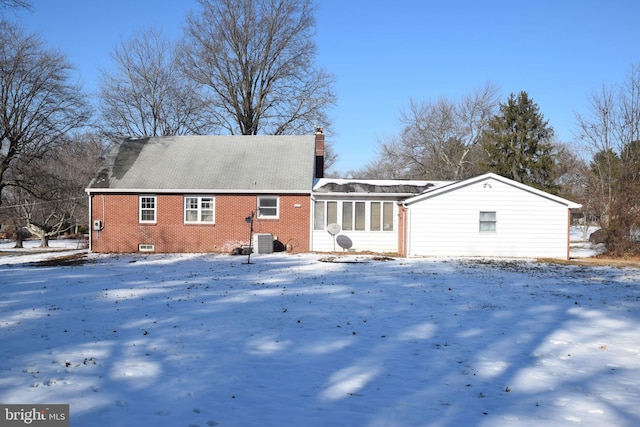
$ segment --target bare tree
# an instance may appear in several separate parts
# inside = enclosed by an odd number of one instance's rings
[[[313,66],[317,48],[313,39],[315,22],[312,0],[198,0],[202,9],[188,17],[181,61],[184,72],[195,81],[209,89],[212,112],[225,130],[232,134],[291,134],[308,132],[318,126],[330,128],[327,110],[337,102],[332,87],[334,80],[333,76]]]
[[[181,73],[176,60],[174,46],[162,32],[154,29],[145,29],[135,34],[131,39],[124,41],[110,54],[115,67],[113,71],[102,71],[101,76],[99,99],[103,131],[112,136],[165,136],[189,134],[207,134],[215,129],[211,117],[207,117],[207,106],[196,85]]]
[[[583,235],[583,240],[587,240],[589,236],[589,229],[595,227],[599,224],[600,213],[598,192],[596,191],[597,183],[597,178],[589,164],[581,157],[579,148],[574,144],[556,142],[554,145],[556,171],[557,175],[556,181],[559,187],[558,195],[581,204],[582,206],[579,212],[579,217],[576,225],[581,228]]]
[[[71,67],[62,54],[45,48],[39,38],[33,35],[25,35],[19,28],[0,20],[0,204],[2,200],[2,192],[8,186],[18,186],[22,184],[11,178],[20,175],[10,173],[11,166],[19,162],[24,168],[33,160],[41,158],[71,130],[82,126],[88,118],[90,114],[80,87],[71,82]]]
[[[640,173],[640,64],[633,64],[627,78],[622,84],[602,88],[599,92],[591,93],[589,114],[584,116],[578,114],[577,119],[579,128],[578,137],[593,153],[592,168],[598,177],[600,197],[604,200],[603,216],[606,221],[602,223],[607,233],[607,245],[610,252],[620,255],[640,253],[640,240],[638,236],[640,228],[640,181],[638,177]]]
[[[76,233],[82,228],[88,228],[88,199],[84,193],[84,189],[99,167],[101,159],[106,150],[106,145],[94,134],[84,133],[74,135],[48,151],[45,156],[30,161],[23,166],[20,161],[11,173],[19,175],[15,179],[21,185],[11,187],[6,196],[9,206],[1,208],[12,220],[15,225],[19,224],[40,239],[42,247],[47,247],[49,238],[64,232]]]
[[[600,201],[601,210],[599,213],[606,224],[613,198],[614,185],[619,168],[619,159],[618,154],[622,151],[623,145],[617,136],[615,121],[617,107],[613,90],[603,86],[599,92],[595,91],[591,93],[588,99],[589,111],[588,115],[577,115],[578,129],[577,137],[592,155],[591,168],[598,180],[598,184],[595,189]]]
[[[397,137],[389,137],[382,141],[378,141],[378,151],[377,156],[363,167],[359,169],[345,172],[345,176],[358,179],[405,179],[413,177],[411,165],[406,163],[406,159],[402,156],[396,155],[401,148]]]
[[[435,102],[419,102],[411,101],[407,110],[401,111],[401,121],[403,128],[399,137],[394,137],[379,143],[382,163],[392,164],[399,178],[453,180],[464,179],[479,172],[479,158],[482,154],[480,144],[483,133],[498,104],[498,87],[488,83],[479,89],[457,102],[442,98]]]
[[[30,10],[32,7],[32,2],[27,0],[0,0],[0,12],[4,9],[16,8],[20,8]]]

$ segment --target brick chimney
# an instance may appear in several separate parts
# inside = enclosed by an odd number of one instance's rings
[[[317,127],[315,133],[315,178],[324,178],[324,139],[323,128]]]

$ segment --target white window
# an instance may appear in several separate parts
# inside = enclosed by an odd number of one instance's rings
[[[279,196],[258,196],[258,218],[269,219],[275,219],[279,218]]]
[[[139,222],[144,223],[156,223],[157,213],[157,197],[153,195],[141,195],[139,198]]]
[[[479,214],[479,231],[482,233],[496,233],[497,216],[495,211],[481,211]]]
[[[346,201],[342,202],[332,201],[316,201],[314,207],[314,230],[325,230],[328,224],[335,223],[340,224],[342,230],[347,231],[363,231],[367,230],[367,223],[369,231],[394,231],[393,202],[362,202]]]
[[[365,230],[365,212],[366,206],[365,202],[342,202],[342,229],[346,231],[352,230],[361,231]]]
[[[190,196],[186,196],[184,199],[184,219],[185,223],[205,223],[210,224],[214,223],[215,219],[214,210],[215,212],[215,201],[214,197]]]
[[[371,202],[370,221],[370,231],[393,231],[393,202]]]
[[[325,214],[326,216],[325,207],[325,201],[316,201],[314,204],[314,230],[325,230]]]

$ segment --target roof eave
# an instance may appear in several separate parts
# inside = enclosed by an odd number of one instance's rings
[[[86,188],[85,191],[88,195],[105,193],[114,194],[118,193],[143,194],[229,194],[311,194],[311,190],[293,189],[286,190],[276,189],[215,189],[211,188],[203,189],[196,189],[192,188],[184,189],[166,189],[168,188],[158,189],[147,188],[141,189],[130,189],[108,188]]]

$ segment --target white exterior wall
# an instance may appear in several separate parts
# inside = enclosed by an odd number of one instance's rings
[[[407,231],[407,256],[475,256],[567,258],[569,239],[568,234],[569,218],[567,205],[503,182],[488,178],[488,179],[416,201],[408,206]],[[479,211],[496,211],[496,232],[479,232]]]
[[[365,225],[365,231],[342,231],[336,236],[344,236],[350,239],[352,243],[351,250],[356,252],[367,251],[382,253],[398,253],[398,206],[396,200],[392,200],[380,198],[370,199],[335,196],[333,197],[316,197],[316,200],[323,201],[338,201],[338,223],[341,224],[342,212],[342,201],[362,202],[366,202]],[[370,202],[393,202],[393,231],[369,231],[370,219]],[[311,210],[312,216],[311,221],[312,239],[311,250],[315,252],[334,252],[334,238],[325,230],[313,230],[314,218],[313,219],[314,211],[313,205]],[[342,252],[343,248],[336,243],[335,248],[336,252]]]

